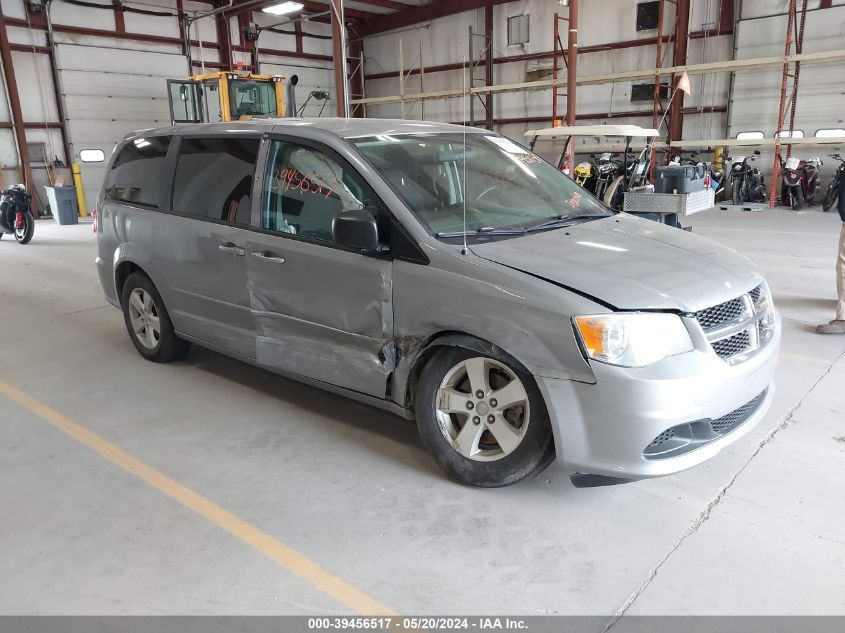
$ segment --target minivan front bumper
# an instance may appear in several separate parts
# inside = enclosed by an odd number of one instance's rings
[[[774,395],[774,377],[780,344],[781,322],[777,315],[774,337],[751,358],[735,365],[728,364],[710,349],[700,349],[642,368],[624,368],[591,361],[596,380],[595,384],[559,379],[535,377],[547,404],[554,434],[558,461],[569,471],[629,478],[644,478],[668,475],[694,466],[708,460],[751,430],[767,412]]]

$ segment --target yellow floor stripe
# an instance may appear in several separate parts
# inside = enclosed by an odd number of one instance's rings
[[[174,500],[204,517],[290,572],[359,613],[367,615],[396,615],[393,611],[370,596],[325,570],[316,563],[213,502],[172,479],[123,450],[22,391],[0,380],[0,393],[125,470],[146,482]]]
[[[837,359],[824,359],[815,357],[811,357],[780,352],[779,358],[784,359],[829,366],[835,363]]]

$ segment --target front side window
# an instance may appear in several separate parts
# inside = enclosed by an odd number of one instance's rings
[[[171,137],[162,137],[135,138],[125,145],[113,162],[105,183],[105,199],[110,200],[156,208],[160,202],[161,184],[165,176],[165,161]]]
[[[516,233],[542,228],[552,228],[551,224],[558,220],[606,217],[610,213],[607,208],[554,166],[516,143],[496,135],[448,133],[413,135],[380,135],[348,139],[386,180],[423,224],[433,233],[443,238],[454,232],[463,233],[465,215],[467,233],[494,233],[498,228]]]
[[[251,203],[252,185],[259,146],[259,138],[183,138],[180,146],[173,191],[173,210],[178,213],[197,216],[239,225],[249,225],[251,217]]]
[[[273,82],[236,79],[229,81],[230,105],[233,120],[243,116],[257,116],[262,117],[277,116],[275,85]]]
[[[292,234],[328,242],[332,241],[332,222],[335,216],[345,211],[358,210],[366,208],[373,209],[373,203],[367,198],[363,184],[357,175],[322,151],[294,143],[274,141],[270,147],[262,206],[261,225],[263,229]]]

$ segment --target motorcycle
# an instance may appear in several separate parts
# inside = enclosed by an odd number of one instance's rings
[[[781,203],[790,206],[794,210],[800,210],[805,202],[810,206],[821,187],[820,182],[820,168],[823,163],[819,157],[812,157],[806,161],[800,160],[796,157],[790,157],[785,161],[781,158],[782,183],[781,192]]]
[[[841,182],[845,176],[845,160],[838,154],[828,155],[834,159],[841,162],[835,173],[828,187],[823,203],[823,211],[828,212],[832,210],[836,207],[839,196]]]
[[[720,200],[724,199],[728,178],[729,170],[723,168],[721,169],[717,168],[714,163],[709,166],[711,182],[711,186],[714,190],[715,200]],[[724,164],[730,164],[730,157],[723,153],[723,158]]]
[[[604,152],[599,157],[597,163],[597,173],[594,194],[599,200],[603,199],[605,193],[610,185],[616,178],[620,168],[619,162],[615,158],[617,154],[609,152]]]
[[[731,167],[730,176],[732,200],[733,204],[740,205],[746,202],[765,202],[767,192],[764,178],[757,169],[750,164],[760,155],[760,150],[755,150],[752,156],[739,156],[734,159]]]
[[[34,220],[31,209],[31,196],[21,183],[0,192],[0,238],[4,234],[13,234],[18,244],[27,244],[32,239],[34,231]]]
[[[607,188],[602,199],[605,204],[612,209],[621,210],[624,200],[624,192],[645,185],[647,181],[650,158],[648,147],[638,154],[628,153],[625,160],[626,167],[618,164],[618,174]]]
[[[577,164],[574,170],[574,179],[577,184],[592,193],[595,191],[595,186],[597,177],[596,173],[597,171],[595,165],[587,160]]]

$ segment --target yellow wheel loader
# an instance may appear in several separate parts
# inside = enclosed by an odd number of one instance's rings
[[[185,123],[223,122],[257,118],[280,117],[285,116],[286,93],[285,76],[255,74],[240,70],[208,73],[192,76],[185,80],[167,80],[172,124]],[[295,75],[289,83],[296,85]]]

